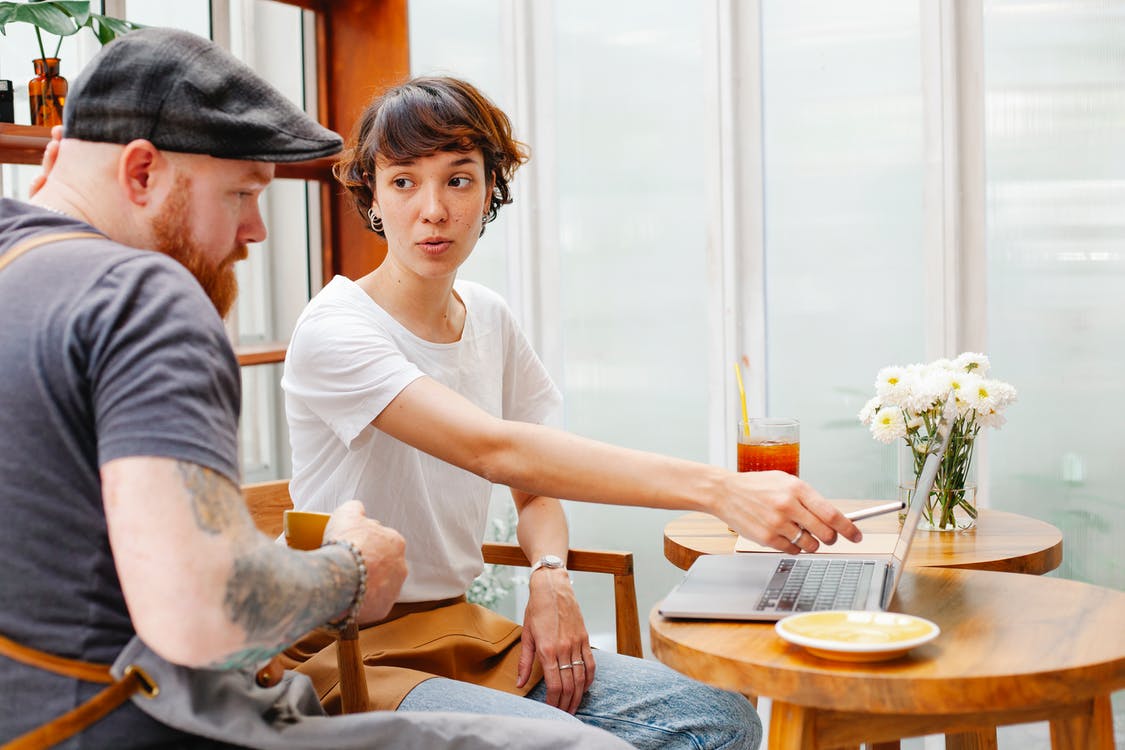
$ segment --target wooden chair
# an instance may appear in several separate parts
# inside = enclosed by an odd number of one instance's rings
[[[633,555],[629,552],[571,549],[568,553],[567,568],[572,571],[613,574],[617,649],[618,653],[640,658],[643,654],[633,571]],[[293,507],[286,479],[243,485],[243,494],[252,518],[259,529],[271,537],[279,536],[283,530],[283,512]],[[361,654],[358,648],[358,631],[354,628],[340,634],[337,653],[341,679],[341,696],[345,714],[367,710],[368,702]],[[519,545],[486,541],[482,546],[484,561],[490,564],[529,567],[530,564]]]

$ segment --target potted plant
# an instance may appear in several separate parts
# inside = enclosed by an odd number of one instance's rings
[[[0,2],[0,34],[6,34],[7,23],[22,22],[34,26],[41,56],[33,61],[36,77],[29,81],[28,88],[32,124],[49,126],[61,123],[63,107],[68,87],[66,79],[59,75],[59,52],[63,37],[75,34],[83,28],[89,28],[102,44],[141,26],[132,22],[90,12],[90,2],[86,0],[32,0],[28,2]],[[42,37],[43,30],[58,37],[53,55],[48,55]]]

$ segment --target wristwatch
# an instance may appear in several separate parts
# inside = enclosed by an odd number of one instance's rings
[[[541,568],[560,569],[565,568],[565,561],[556,555],[549,554],[543,556],[530,567],[529,577]]]

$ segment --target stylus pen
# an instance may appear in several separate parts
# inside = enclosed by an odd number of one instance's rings
[[[898,511],[905,509],[906,505],[905,501],[897,501],[850,512],[844,514],[849,520],[856,521],[887,513]]]

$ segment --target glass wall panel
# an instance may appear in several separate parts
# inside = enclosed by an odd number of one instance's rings
[[[178,0],[172,3],[165,0],[126,0],[126,19],[142,24],[153,26],[162,26],[182,29],[207,38],[211,38],[211,17],[210,0]]]
[[[412,0],[409,5],[411,75],[448,75],[470,81],[512,118],[515,138],[526,142],[528,137],[514,118],[515,104],[510,98],[511,87],[510,54],[503,38],[500,0]],[[528,252],[527,248],[513,248],[508,241],[507,229],[515,214],[511,206],[501,209],[496,220],[487,226],[486,231],[459,272],[459,277],[480,283],[498,292],[511,302],[509,282],[509,253]],[[513,542],[515,513],[510,489],[496,485],[493,489],[488,538]],[[520,602],[510,593],[491,606],[497,611],[518,620],[522,617]],[[513,571],[497,568],[494,577],[488,573],[479,582],[479,586],[504,586],[489,581],[505,581],[512,590]],[[520,201],[525,172],[517,172],[511,186],[514,201]]]
[[[1125,418],[1125,240],[1125,18],[1125,2],[1035,4],[990,0],[985,3],[988,288],[988,339],[996,375],[1018,387],[1021,399],[1008,410],[1009,424],[989,439],[992,506],[1044,518],[1064,531],[1064,557],[1059,575],[1125,589],[1125,559],[1119,551],[1125,520],[1119,472],[1123,453],[1118,431]]]
[[[448,75],[470,81],[511,117],[516,109],[509,98],[511,72],[505,69],[507,58],[501,33],[501,9],[499,0],[410,0],[409,9],[411,75]],[[497,220],[490,224],[463,268],[458,277],[478,281],[508,298],[508,244],[506,240],[506,228],[513,212],[510,208],[500,210]],[[521,181],[518,171],[512,187],[515,200],[520,200]],[[526,140],[527,136],[521,133],[520,122],[513,124],[516,139]]]
[[[555,73],[536,89],[535,96],[554,96],[556,143],[530,143],[533,158],[551,148],[559,168],[555,190],[559,220],[558,251],[562,277],[543,281],[560,286],[561,316],[545,321],[565,343],[560,381],[566,400],[565,425],[573,431],[610,442],[702,460],[707,457],[706,390],[704,168],[696,145],[704,138],[703,101],[702,3],[638,0],[611,3],[569,0],[552,4],[544,16],[553,36],[554,54],[533,48],[534,65]],[[463,0],[413,0],[410,5],[412,72],[445,72],[474,81],[512,116],[510,63],[501,23],[512,23],[504,4]],[[639,600],[644,613],[681,575],[663,559],[661,528],[673,514],[574,503],[568,506],[574,546],[631,549],[637,556]],[[529,250],[504,246],[504,212],[490,228],[461,273],[508,295],[507,262]],[[591,632],[613,636],[612,598],[605,576],[576,576],[575,581]],[[514,182],[515,201],[521,200],[520,176]],[[516,137],[525,137],[517,120]]]
[[[894,497],[895,452],[875,443],[855,415],[872,394],[876,371],[887,364],[917,362],[924,356],[923,197],[923,129],[919,5],[895,0],[865,0],[840,4],[831,0],[768,0],[762,4],[762,36],[765,188],[764,214],[767,315],[767,405],[751,405],[750,411],[801,420],[802,476],[830,497]]]
[[[704,4],[679,0],[633,0],[608,3],[597,0],[570,0],[554,4],[555,86],[558,243],[566,428],[574,432],[611,443],[703,461],[707,461],[707,320],[705,166],[700,145],[705,139]],[[569,505],[573,545],[632,550],[636,559],[639,608],[643,616],[682,575],[663,558],[662,528],[677,513],[576,503]],[[612,632],[611,612],[587,610],[589,630]]]
[[[297,180],[275,179],[259,201],[269,237],[252,248],[248,260],[238,266],[241,291],[232,321],[235,337],[240,345],[287,343],[296,319],[320,284],[319,259],[321,244],[313,212],[319,212],[318,185]],[[230,5],[231,50],[298,106],[306,109],[305,44],[301,8],[270,0],[238,1]],[[291,457],[280,382],[281,367],[254,367],[243,369],[242,461],[245,481],[253,481],[287,477],[291,474]]]

